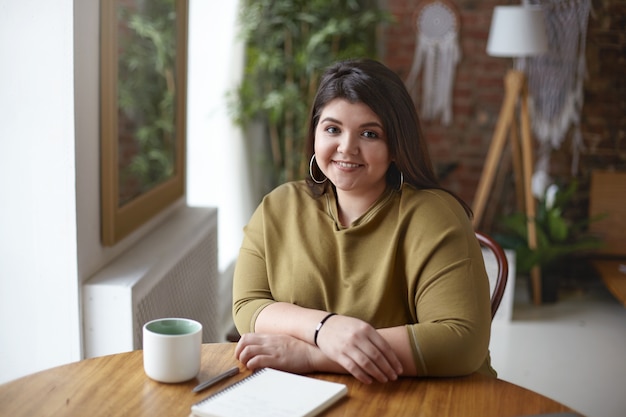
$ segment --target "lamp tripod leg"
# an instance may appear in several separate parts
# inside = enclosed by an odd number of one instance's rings
[[[523,73],[514,70],[510,70],[505,77],[505,96],[503,104],[501,108],[491,144],[488,151],[485,164],[479,182],[473,203],[472,210],[474,215],[473,220],[474,229],[477,229],[480,225],[497,170],[499,162],[502,156],[504,147],[511,124],[515,116],[515,109],[523,84]]]
[[[528,244],[530,249],[537,249],[537,242],[535,216],[535,201],[532,194],[531,183],[533,164],[532,142],[530,128],[530,120],[527,103],[527,91],[525,83],[525,76],[523,72],[512,69],[507,72],[505,79],[505,96],[485,163],[477,189],[472,208],[474,214],[473,223],[475,229],[479,228],[504,148],[508,132],[512,136],[514,149],[521,144],[519,151],[522,155],[513,155],[518,161],[514,161],[516,182],[518,203],[520,198],[523,197],[523,207],[528,220],[527,225]],[[535,304],[541,304],[541,278],[539,266],[531,270],[531,280],[533,292],[532,297]],[[515,120],[518,101],[520,106],[520,122],[521,138],[517,137],[517,132],[512,132],[511,129],[517,129]],[[521,164],[517,162],[521,160]]]
[[[528,106],[528,96],[526,84],[522,89],[522,94],[520,104],[522,159],[522,164],[524,191],[524,202],[527,224],[528,247],[532,250],[537,249],[537,244],[536,223],[535,219],[536,215],[536,207],[531,185],[533,168],[533,153],[530,120]],[[534,266],[531,270],[530,275],[532,287],[532,296],[534,304],[539,305],[542,299],[541,288],[541,271],[539,266]]]

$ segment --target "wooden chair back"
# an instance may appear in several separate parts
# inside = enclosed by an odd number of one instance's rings
[[[501,303],[507,283],[508,277],[508,261],[504,251],[500,245],[492,238],[488,235],[477,230],[475,233],[478,240],[482,247],[489,249],[493,254],[497,263],[497,273],[495,285],[491,295],[491,317],[493,319]]]

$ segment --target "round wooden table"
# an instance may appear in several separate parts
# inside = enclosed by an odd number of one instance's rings
[[[20,417],[69,416],[137,416],[190,416],[190,406],[212,393],[241,379],[250,374],[234,357],[235,343],[203,344],[201,372],[196,379],[181,384],[162,384],[149,379],[144,373],[142,350],[89,359],[43,371],[0,385],[0,416]],[[505,381],[476,374],[457,378],[402,378],[397,381],[384,384],[377,383],[366,385],[347,375],[315,374],[311,377],[345,383],[349,394],[321,415],[326,416],[413,416],[445,417],[450,416],[510,417],[543,413],[570,412],[573,417],[580,415],[562,404],[536,393]],[[191,389],[200,382],[238,365],[242,372],[200,393],[193,393]]]

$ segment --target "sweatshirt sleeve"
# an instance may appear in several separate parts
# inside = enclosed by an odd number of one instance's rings
[[[233,291],[233,316],[235,324],[240,334],[254,332],[254,327],[257,316],[264,307],[274,302],[269,284],[265,256],[265,240],[263,230],[263,207],[259,206],[244,229],[244,236],[234,272]]]
[[[468,281],[460,285],[452,276],[456,274],[471,274],[472,260],[465,259],[449,267],[440,274],[429,279],[430,283],[420,291],[418,313],[421,318],[419,323],[407,326],[418,374],[422,376],[455,376],[467,374],[477,371],[487,358],[490,332],[490,318],[481,304],[489,304],[481,301],[476,291]]]
[[[469,219],[452,208],[452,213],[448,210],[440,210],[439,214],[433,213],[427,226],[422,222],[411,250],[415,253],[411,265],[415,274],[413,291],[417,323],[406,326],[419,376],[457,376],[471,373],[488,364],[488,349],[491,325],[489,283],[485,269],[480,248]]]

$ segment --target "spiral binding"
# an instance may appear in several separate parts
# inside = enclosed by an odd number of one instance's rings
[[[252,374],[246,377],[241,380],[230,385],[221,390],[211,394],[202,400],[194,404],[194,406],[198,406],[215,398],[221,396],[243,384],[251,379],[252,379],[266,371],[269,368],[263,368],[253,372]]]

